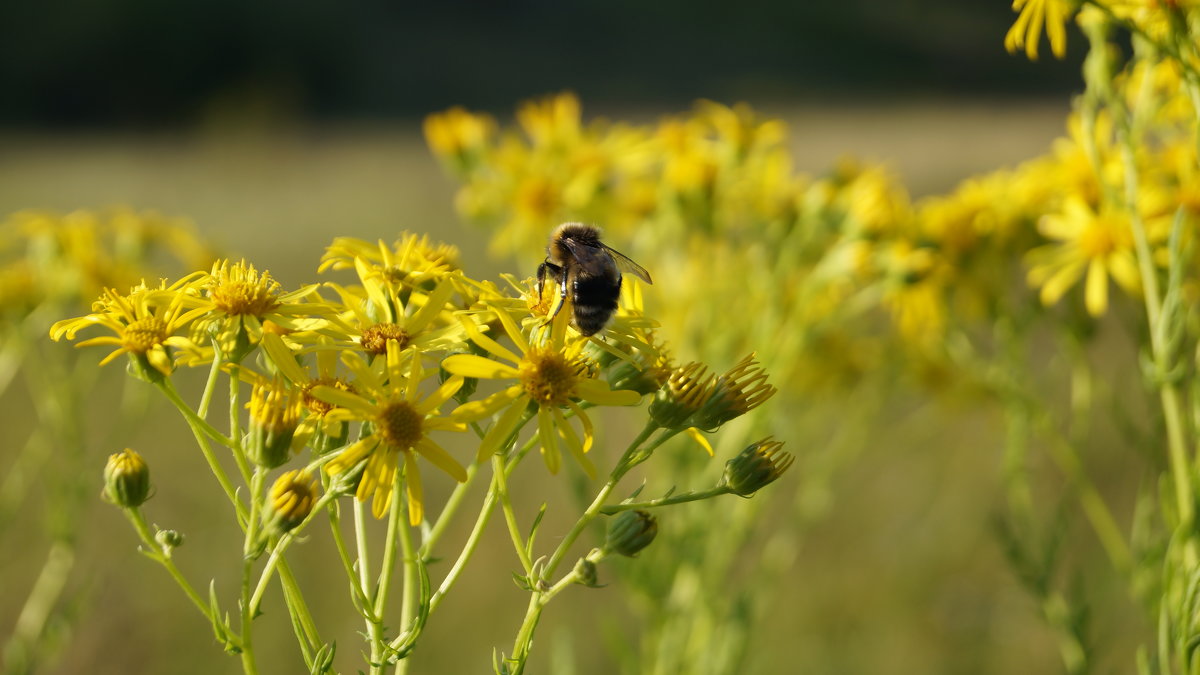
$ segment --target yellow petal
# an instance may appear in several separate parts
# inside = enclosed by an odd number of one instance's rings
[[[705,436],[696,427],[690,427],[685,430],[685,433],[704,449],[710,457],[714,456],[714,451],[711,445]]]
[[[514,367],[473,354],[457,354],[448,357],[442,361],[442,367],[452,373],[466,377],[487,379],[506,378],[514,378],[518,376],[518,371]]]
[[[1104,263],[1099,260],[1092,260],[1088,267],[1085,294],[1085,303],[1088,313],[1094,317],[1102,316],[1106,309],[1107,303],[1108,276]]]
[[[406,489],[409,518],[409,524],[415,527],[423,521],[423,488],[418,466],[414,456],[411,452],[405,452],[405,467]]]
[[[505,413],[492,426],[482,440],[477,455],[477,462],[483,462],[502,449],[501,444],[505,442],[517,427],[523,416],[528,400],[527,398],[522,397],[515,400]]]
[[[438,444],[427,438],[423,438],[416,444],[416,449],[419,453],[433,464],[444,471],[460,483],[466,481],[467,477],[465,469],[445,450]]]
[[[513,386],[491,395],[483,400],[471,401],[460,406],[450,413],[450,417],[455,420],[470,421],[482,419],[493,415],[521,394],[523,390],[520,386]]]
[[[575,384],[576,394],[581,398],[597,405],[620,406],[636,405],[641,399],[641,395],[634,391],[628,390],[611,390],[608,385],[598,380],[588,379],[580,379]]]
[[[538,416],[538,434],[542,455],[547,467],[551,474],[557,474],[561,463],[561,455],[558,445],[552,417],[548,409],[539,407]]]
[[[443,403],[454,395],[461,387],[464,381],[463,376],[455,375],[445,381],[439,388],[423,401],[416,405],[416,409],[423,414],[428,414],[440,407]]]
[[[463,328],[467,333],[469,338],[478,345],[493,355],[516,363],[520,362],[521,358],[483,333],[470,317],[460,317],[460,322]]]
[[[568,421],[558,409],[551,409],[555,419],[555,423],[561,436],[564,440],[568,449],[578,463],[582,466],[589,477],[593,479],[596,477],[596,468],[585,454],[582,445]]]

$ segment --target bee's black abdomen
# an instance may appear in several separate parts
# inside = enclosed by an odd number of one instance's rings
[[[620,289],[619,276],[617,283],[602,277],[575,279],[573,299],[574,306],[573,313],[574,323],[582,335],[589,336],[601,331],[617,309]]]

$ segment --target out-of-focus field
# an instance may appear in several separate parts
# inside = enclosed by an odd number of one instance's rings
[[[900,401],[880,423],[865,451],[832,485],[832,511],[805,536],[796,564],[767,613],[752,665],[757,672],[872,673],[1060,673],[1054,641],[1007,568],[988,522],[999,501],[1000,420],[944,401]],[[220,247],[269,270],[286,288],[318,280],[314,270],[325,243],[337,235],[390,239],[404,228],[458,245],[476,278],[514,270],[508,262],[485,260],[483,237],[453,215],[453,187],[427,152],[415,122],[390,126],[221,131],[165,136],[0,134],[0,212],[31,207],[58,209],[124,204],[190,216]],[[820,172],[844,154],[888,162],[917,196],[948,190],[960,179],[1041,154],[1062,131],[1068,102],[1049,103],[878,103],[832,107],[765,107],[760,112],[789,121],[792,147],[803,171]],[[84,576],[80,621],[53,673],[205,673],[238,671],[237,660],[221,654],[210,632],[159,568],[136,554],[135,537],[116,509],[94,501],[81,547]],[[412,672],[485,672],[494,647],[507,650],[524,609],[524,594],[507,580],[515,561],[496,520],[484,545],[499,553],[480,555],[423,637]],[[116,435],[121,445],[154,447],[157,497],[147,507],[154,522],[185,531],[190,539],[176,554],[182,569],[198,574],[200,559],[228,533],[225,509],[182,422],[156,401],[146,429]],[[571,643],[581,673],[607,672],[595,606],[620,612],[622,592],[617,584],[602,591],[567,592],[544,619],[537,672],[550,672],[550,658],[564,638],[553,626],[564,621],[577,628]],[[292,549],[300,579],[329,589],[314,596],[314,615],[343,617],[346,625],[329,629],[346,649],[357,649],[342,577],[320,528],[312,529],[306,545]],[[6,632],[44,553],[31,524],[29,546],[0,551],[0,635]],[[11,392],[0,403],[0,424],[27,432],[28,404]],[[294,651],[285,619],[275,615],[260,656]],[[96,446],[93,450],[97,493],[104,456],[117,448]],[[1124,644],[1123,626],[1098,626],[1106,641]],[[299,662],[288,662],[263,672],[299,672]],[[111,397],[97,395],[92,406],[100,418]],[[517,485],[517,509],[536,509],[536,499],[522,500]],[[39,517],[35,501],[23,514],[30,523]],[[773,489],[792,489],[787,476]],[[803,455],[803,442],[788,447]]]

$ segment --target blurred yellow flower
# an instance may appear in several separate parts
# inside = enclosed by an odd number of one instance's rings
[[[1071,0],[1013,0],[1012,10],[1019,12],[1018,18],[1005,36],[1005,47],[1011,54],[1023,48],[1029,59],[1036,60],[1038,56],[1038,45],[1044,24],[1048,41],[1055,56],[1060,59],[1064,58],[1066,53],[1066,35],[1065,24],[1074,12],[1076,8]]]
[[[1099,317],[1106,311],[1108,302],[1108,280],[1110,276],[1123,288],[1132,293],[1140,290],[1140,278],[1135,257],[1133,235],[1128,215],[1105,204],[1098,213],[1075,194],[1065,200],[1062,212],[1044,216],[1037,227],[1043,235],[1056,242],[1031,250],[1028,255],[1030,284],[1041,288],[1040,297],[1045,305],[1055,304],[1086,272],[1085,291],[1085,305],[1090,315]]]

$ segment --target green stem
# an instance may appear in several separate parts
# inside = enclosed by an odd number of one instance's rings
[[[545,580],[552,576],[566,554],[575,541],[600,512],[606,500],[622,477],[634,466],[645,459],[635,460],[635,454],[643,443],[660,427],[651,420],[630,444],[613,470],[609,479],[599,492],[593,501],[560,543],[539,575],[540,579]],[[669,432],[649,447],[643,450],[644,455],[660,445],[674,433]]]
[[[1157,276],[1144,222],[1138,210],[1139,184],[1134,145],[1127,115],[1119,115],[1118,134],[1121,141],[1121,152],[1125,171],[1126,207],[1130,217],[1150,332],[1152,355],[1159,373],[1169,372],[1169,348],[1166,342],[1166,333]],[[1194,500],[1191,468],[1188,461],[1181,399],[1177,387],[1163,378],[1159,378],[1160,397],[1167,434],[1169,461],[1174,482],[1176,502],[1181,528],[1190,528],[1194,520]],[[1194,558],[1193,545],[1187,546],[1188,558]],[[1115,102],[1112,106],[1118,110],[1124,110]]]
[[[482,506],[474,526],[459,556],[437,590],[433,594],[430,604],[430,614],[438,607],[442,599],[455,583],[476,549],[483,531],[495,510],[498,499],[494,486],[489,491]]]
[[[369,617],[371,612],[365,588],[361,584],[359,577],[356,573],[355,564],[350,554],[341,530],[340,521],[340,505],[335,501],[326,511],[330,524],[335,545],[344,569],[347,575],[352,594],[352,601],[356,609],[364,618]]]
[[[628,502],[603,507],[599,509],[600,513],[606,515],[611,515],[625,511],[639,509],[647,509],[707,499],[732,493],[728,487],[722,485],[705,490],[693,491],[642,502]]]
[[[400,616],[400,627],[398,639],[404,637],[414,623],[414,611],[417,601],[417,593],[418,560],[410,526],[405,521],[399,528],[400,539],[404,558],[404,568],[402,602]],[[402,675],[408,671],[409,658],[402,658],[397,660],[394,672],[398,675]]]
[[[417,553],[418,557],[424,559],[428,558],[431,552],[444,535],[464,501],[474,479],[478,472],[479,464],[472,462],[467,468],[467,478],[464,482],[457,484],[427,535],[423,539],[422,544]]]
[[[208,423],[198,417],[182,400],[175,391],[169,380],[162,380],[157,384],[166,397],[181,411],[190,427],[204,457],[217,480],[236,512],[240,527],[245,529],[247,525],[248,513],[245,505],[238,496],[237,492],[217,457],[215,455],[209,442],[209,436],[214,436],[220,442],[228,444],[228,440],[216,433]]]
[[[493,488],[499,500],[501,507],[514,548],[520,560],[524,573],[528,576],[532,575],[533,564],[522,535],[508,494],[505,469],[501,453],[497,453],[492,456],[493,478]]]
[[[219,623],[220,619],[212,615],[209,604],[195,590],[175,565],[171,557],[163,552],[155,537],[141,512],[139,508],[124,508],[123,511],[133,525],[144,545],[144,553],[149,557],[162,564],[168,572],[204,617],[214,624]]]

